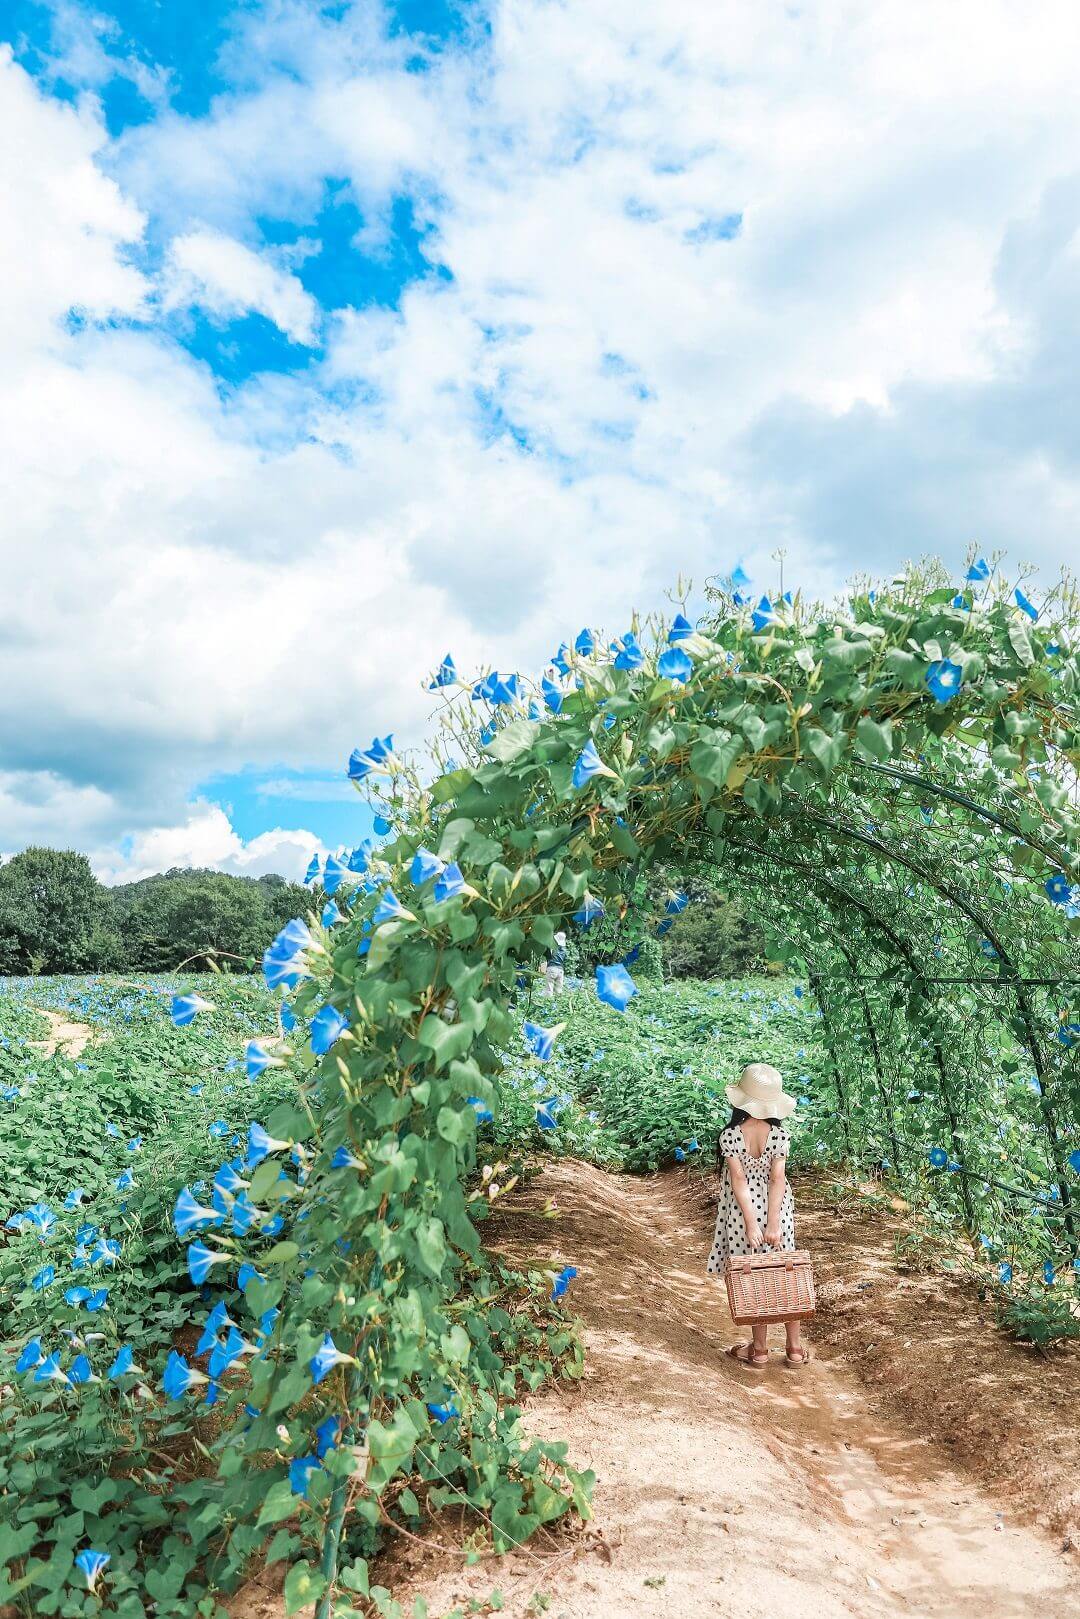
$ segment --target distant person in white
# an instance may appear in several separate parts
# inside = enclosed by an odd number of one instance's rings
[[[545,979],[546,993],[552,998],[563,990],[565,977],[566,932],[560,930],[554,934],[554,947],[545,968]]]

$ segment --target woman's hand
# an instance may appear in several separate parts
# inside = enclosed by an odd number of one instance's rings
[[[764,1242],[771,1247],[779,1247],[781,1243],[781,1236],[778,1224],[774,1224],[771,1222],[767,1224],[764,1233]]]
[[[763,1240],[762,1231],[756,1219],[743,1217],[746,1228],[747,1240],[752,1250],[762,1246]]]

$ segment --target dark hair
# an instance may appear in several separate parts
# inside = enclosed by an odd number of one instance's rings
[[[733,1107],[730,1121],[726,1128],[738,1127],[745,1120],[755,1117],[742,1108]],[[717,1138],[716,1147],[716,1169],[718,1174],[723,1171],[725,1155],[722,1150],[721,1144],[723,1131]],[[769,1118],[765,1121],[771,1126],[781,1127],[781,1120],[774,1118]]]

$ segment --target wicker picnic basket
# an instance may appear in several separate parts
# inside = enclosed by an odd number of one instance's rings
[[[815,1288],[811,1256],[806,1250],[772,1251],[732,1257],[726,1260],[724,1270],[730,1312],[736,1325],[764,1324],[808,1317],[815,1312]]]

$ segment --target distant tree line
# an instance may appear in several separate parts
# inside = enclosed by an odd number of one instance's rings
[[[213,952],[255,961],[283,924],[311,908],[310,892],[274,874],[251,879],[208,870],[178,868],[131,883],[107,887],[97,881],[86,857],[73,851],[32,846],[0,866],[0,975],[171,970],[184,961]]]

